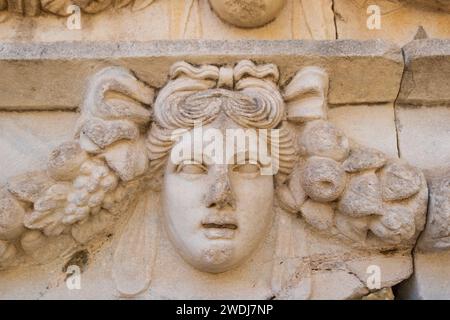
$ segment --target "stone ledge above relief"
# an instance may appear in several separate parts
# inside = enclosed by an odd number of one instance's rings
[[[35,43],[0,43],[0,66],[3,75],[0,79],[0,88],[8,88],[1,93],[0,109],[11,110],[31,110],[59,108],[73,109],[81,103],[83,89],[87,77],[95,71],[109,65],[122,66],[133,70],[140,79],[157,89],[163,86],[167,78],[170,65],[179,60],[184,60],[194,64],[213,63],[220,61],[224,64],[231,63],[243,58],[259,62],[273,62],[279,67],[280,73],[279,85],[283,86],[303,66],[314,65],[324,68],[330,76],[330,83],[328,101],[330,105],[385,102],[393,102],[397,96],[403,70],[403,62],[401,50],[394,45],[380,40],[360,41],[347,40],[331,41],[258,41],[229,41],[195,40],[171,41],[162,40],[145,42],[79,42]]]
[[[405,62],[405,71],[399,96],[397,102],[399,105],[422,106],[440,106],[450,105],[450,39],[423,39],[412,41],[403,47]]]

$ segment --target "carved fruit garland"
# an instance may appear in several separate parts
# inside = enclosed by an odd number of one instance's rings
[[[368,249],[378,249],[412,245],[424,227],[428,195],[428,189],[423,173],[399,159],[390,159],[379,151],[359,145],[347,139],[344,133],[327,120],[326,99],[328,87],[328,79],[325,72],[316,67],[307,67],[297,73],[285,89],[284,97],[287,104],[288,120],[297,125],[297,147],[301,159],[287,180],[277,188],[281,207],[289,212],[301,215],[309,225],[318,231],[333,235],[357,247]]]
[[[139,184],[139,179],[147,168],[147,156],[143,152],[141,132],[150,120],[150,113],[145,106],[153,102],[153,89],[147,87],[126,70],[119,68],[107,68],[95,76],[92,80],[82,108],[75,141],[63,143],[50,153],[47,172],[31,173],[12,179],[0,194],[0,266],[7,266],[14,262],[15,255],[23,249],[31,248],[37,250],[46,243],[45,237],[57,237],[69,233],[78,243],[84,243],[113,223],[117,215],[128,207]],[[114,92],[111,98],[106,96]],[[128,96],[125,100],[121,95]]]
[[[0,0],[0,10],[8,10],[9,12],[26,16],[37,16],[44,12],[54,14],[60,16],[65,16],[69,15],[68,8],[71,5],[77,5],[83,12],[92,14],[100,12],[112,6],[119,9],[131,5],[132,11],[142,10],[154,2],[154,0]]]
[[[300,215],[308,225],[320,232],[331,235],[364,249],[373,249],[411,247],[425,223],[428,190],[423,174],[399,159],[390,159],[380,152],[349,141],[342,132],[327,120],[327,106],[328,75],[317,67],[308,67],[298,72],[285,89],[284,102],[275,84],[279,70],[273,65],[258,66],[246,60],[237,64],[234,68],[207,66],[196,68],[184,62],[175,63],[172,74],[173,81],[182,88],[197,81],[205,90],[214,85],[232,87],[232,79],[237,81],[235,88],[251,97],[256,87],[280,107],[275,110],[283,110],[286,103],[287,115],[283,111],[272,115],[270,120],[278,123],[286,116],[280,127],[280,172],[275,178],[279,203],[284,210]],[[63,143],[51,153],[47,171],[30,173],[11,179],[5,188],[0,191],[0,267],[7,267],[18,260],[14,258],[23,251],[38,256],[39,250],[48,244],[49,239],[55,239],[85,243],[114,224],[117,214],[124,211],[133,200],[141,183],[152,170],[148,162],[159,168],[160,151],[167,152],[166,143],[156,145],[158,150],[147,150],[144,137],[148,130],[151,114],[147,107],[153,103],[154,90],[141,82],[128,70],[117,67],[109,67],[98,72],[90,81],[83,103],[74,141]],[[153,112],[160,121],[170,120],[168,108],[157,100]],[[160,91],[159,100],[173,95],[173,86],[169,85]],[[149,133],[150,139],[154,139],[159,131],[153,126]],[[266,100],[256,100],[259,107],[266,111]],[[252,121],[251,117],[236,117],[235,122]],[[145,240],[154,237],[155,232],[143,232]],[[209,117],[208,109],[202,109],[205,117]]]

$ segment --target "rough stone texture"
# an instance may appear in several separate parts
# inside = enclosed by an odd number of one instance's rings
[[[253,28],[262,26],[274,20],[286,3],[286,0],[281,0],[270,1],[264,0],[250,1],[244,2],[246,1],[233,0],[224,2],[219,0],[209,0],[211,6],[216,13],[224,20],[235,26],[245,28]]]
[[[396,107],[398,130],[399,148],[401,156],[412,164],[421,168],[435,171],[441,168],[446,168],[450,162],[450,146],[448,142],[450,139],[450,124],[448,120],[450,116],[450,107],[428,107],[423,107],[414,108],[404,107]]]
[[[330,122],[334,123],[339,128],[350,138],[359,144],[381,151],[392,157],[398,156],[397,147],[394,109],[392,104],[382,104],[378,105],[365,105],[343,106],[332,108],[328,111]],[[384,128],[381,131],[376,128]]]
[[[391,288],[384,288],[380,290],[369,294],[366,296],[361,299],[363,300],[394,300],[394,298],[395,298]]]
[[[450,93],[448,89],[450,88],[450,51],[449,40],[439,39],[427,39],[423,40],[416,40],[409,43],[403,48],[405,57],[405,71],[397,103],[399,104],[425,106],[442,105],[448,105],[450,101]],[[450,31],[448,31],[447,38],[450,38]]]
[[[412,164],[425,169],[430,187],[430,197],[428,208],[427,226],[421,237],[414,253],[414,261],[415,271],[413,277],[400,286],[399,297],[406,299],[448,299],[450,294],[447,288],[449,276],[446,267],[448,263],[448,230],[448,218],[449,212],[447,205],[448,189],[446,185],[450,160],[450,151],[449,147],[450,135],[449,121],[450,117],[449,98],[450,84],[449,79],[450,61],[449,40],[426,39],[413,41],[404,47],[405,61],[405,71],[396,108],[396,115],[398,131],[399,149],[401,156]]]
[[[447,252],[433,253],[427,253],[415,252],[414,257],[414,265],[415,271],[410,279],[400,286],[398,293],[398,298],[402,299],[447,300],[450,295],[449,289],[450,285],[450,271],[448,267],[450,260],[450,255],[448,251]]]
[[[71,112],[28,112],[24,113],[12,112],[2,112],[0,115],[0,148],[2,156],[0,158],[0,166],[1,170],[0,183],[4,184],[9,178],[28,171],[33,167],[33,170],[46,169],[46,164],[50,151],[59,144],[70,139],[74,132],[75,122],[79,115]]]
[[[382,153],[374,149],[362,147],[354,148],[349,156],[343,164],[345,171],[353,173],[370,169],[377,169],[381,167],[386,163],[386,159]]]
[[[212,63],[216,61],[223,63],[234,63],[238,60],[244,58],[263,62],[269,59],[280,67],[280,83],[284,84],[301,68],[312,64],[323,67],[334,80],[330,82],[328,101],[332,104],[361,103],[384,101],[394,101],[397,95],[403,67],[403,62],[400,50],[391,44],[380,41],[359,42],[355,41],[321,42],[299,41],[238,41],[234,42],[220,41],[152,41],[144,42],[105,43],[67,42],[44,44],[18,43],[0,43],[0,66],[3,76],[0,80],[0,86],[7,89],[0,103],[0,109],[24,108],[29,109],[76,108],[81,102],[82,95],[88,75],[108,65],[117,65],[130,68],[144,81],[153,87],[161,87],[165,82],[171,64],[182,59],[192,63]]]
[[[382,202],[380,185],[377,176],[372,172],[370,172],[351,176],[347,187],[340,200],[338,207],[343,214],[354,217],[361,217],[371,215],[377,215],[382,213]]]
[[[402,46],[412,40],[416,34],[420,26],[423,27],[430,38],[442,38],[444,39],[449,37],[450,23],[448,16],[448,12],[440,10],[436,10],[436,1],[421,0],[415,1],[393,0],[395,1],[377,0],[370,1],[364,0],[334,0],[334,8],[338,33],[338,39],[371,39],[380,38],[389,40]],[[381,15],[381,24],[380,29],[368,29],[367,22],[369,15],[367,12],[369,5],[375,5],[379,6]],[[444,8],[448,4],[443,4]],[[427,5],[423,5],[426,1]]]
[[[10,14],[6,11],[0,13],[0,19],[2,27],[0,31],[0,38],[9,41],[34,41],[38,42],[67,41],[90,41],[94,40],[109,41],[122,41],[126,40],[145,41],[159,39],[314,39],[318,40],[335,39],[336,34],[331,0],[304,0],[300,1],[292,0],[285,0],[286,4],[280,11],[275,20],[258,28],[244,29],[233,26],[221,20],[212,10],[207,0],[158,0],[139,10],[135,10],[131,5],[124,8],[110,8],[94,15],[82,12],[81,19],[81,30],[69,30],[66,26],[67,18],[44,14],[38,17],[25,17]],[[150,2],[139,0],[135,2]]]

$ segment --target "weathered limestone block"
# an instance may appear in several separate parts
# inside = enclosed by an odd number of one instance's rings
[[[450,75],[450,48],[449,44],[450,32],[442,39],[431,39],[415,40],[410,42],[403,48],[405,56],[405,71],[398,99],[398,104],[409,106],[433,106],[446,105],[450,100],[450,94],[448,90],[450,86],[449,73]]]
[[[443,1],[413,0],[409,1],[399,0],[375,0],[371,1],[363,0],[355,0],[351,1],[343,0],[334,0],[334,10],[336,18],[337,34],[337,39],[375,39],[382,38],[397,43],[400,47],[413,40],[418,31],[423,28],[430,38],[438,38],[445,39],[450,36],[450,22],[448,18],[448,4]],[[379,28],[370,27],[374,23],[373,15],[380,13]],[[377,6],[376,10],[369,6]]]
[[[61,143],[70,139],[73,134],[75,124],[79,114],[72,112],[0,112],[0,150],[2,150],[0,161],[1,174],[0,179],[1,184],[6,183],[8,179],[24,173],[28,171],[45,170],[47,167],[47,161],[50,151]]]
[[[208,62],[220,61],[224,64],[232,64],[243,56],[255,62],[263,62],[269,60],[280,68],[280,84],[285,84],[303,67],[310,65],[320,65],[333,79],[329,86],[328,103],[333,105],[360,104],[392,101],[396,99],[403,69],[403,61],[401,51],[391,44],[380,41],[359,42],[349,41],[330,42],[286,41],[275,42],[257,41],[244,42],[208,41],[150,41],[144,42],[124,43],[118,46],[115,42],[97,42],[93,51],[92,44],[63,42],[55,44],[1,43],[0,66],[3,75],[0,79],[0,86],[8,89],[0,103],[1,108],[49,109],[56,108],[73,109],[82,103],[82,91],[88,77],[94,70],[98,71],[106,66],[117,65],[133,69],[142,80],[154,87],[162,87],[166,81],[171,64],[179,60],[185,60],[197,64]],[[43,60],[38,64],[34,63],[37,58]],[[22,60],[19,66],[15,60]]]
[[[350,105],[352,106],[341,105],[328,109],[329,120],[338,128],[344,132],[346,136],[361,146],[381,151],[381,152],[390,157],[398,157],[396,130],[395,113],[393,103],[386,104],[363,105]],[[353,147],[349,158],[352,158]],[[373,152],[367,149],[367,151],[370,155]],[[377,130],[377,128],[383,128],[383,130]]]

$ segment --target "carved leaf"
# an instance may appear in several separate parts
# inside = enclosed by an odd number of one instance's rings
[[[338,212],[337,211],[335,216],[336,222],[336,227],[342,235],[354,241],[359,242],[364,242],[366,238],[368,229],[369,228],[368,221],[366,217],[360,218],[352,218],[344,215]]]
[[[104,154],[106,160],[108,164],[119,176],[124,181],[129,181],[144,173],[148,166],[148,159],[145,150],[144,144],[142,140],[139,140],[133,143],[129,142],[122,142],[111,147]]]
[[[278,212],[276,219],[277,235],[275,247],[275,255],[273,263],[271,283],[272,293],[279,299],[284,299],[288,298],[295,299],[307,299],[311,290],[311,267],[308,260],[303,260],[298,256],[305,255],[308,250],[304,243],[303,239],[299,238],[295,228],[297,227],[294,222],[295,216],[282,212]]]
[[[71,230],[73,238],[80,243],[86,243],[112,226],[115,221],[114,216],[108,212],[103,209],[100,213],[91,217],[85,222],[74,225]]]
[[[44,11],[52,13],[61,16],[66,16],[70,14],[68,13],[67,12],[67,8],[72,4],[72,0],[41,0],[41,5]]]
[[[136,125],[129,121],[119,120],[109,121],[105,121],[98,118],[92,118],[87,120],[82,130],[83,133],[94,143],[101,148],[104,148],[119,140],[126,139],[130,140],[135,139],[139,136],[139,131]]]
[[[386,203],[384,207],[385,212],[383,216],[371,223],[370,227],[371,231],[386,242],[396,244],[409,240],[414,236],[416,229],[414,219],[414,215],[409,207],[404,205],[392,203]]]
[[[27,227],[31,229],[38,229],[43,230],[44,234],[48,236],[56,236],[60,234],[64,231],[65,227],[63,223],[64,211],[61,209],[54,209],[56,210],[38,211],[34,211],[29,214],[25,216],[24,222]]]
[[[150,284],[153,267],[157,251],[159,234],[158,229],[157,214],[156,210],[159,206],[159,196],[150,191],[142,195],[123,231],[114,254],[112,271],[117,289],[122,295],[128,297],[136,295],[147,289]]]
[[[145,8],[154,2],[154,0],[135,0],[135,1],[132,8],[133,11],[137,11],[141,10]]]
[[[400,161],[390,161],[381,171],[381,176],[380,178],[382,186],[382,192],[383,200],[389,201],[406,199],[418,193],[421,187],[421,178],[419,172],[414,168]]]
[[[8,181],[7,186],[8,191],[12,193],[16,197],[20,200],[28,202],[33,202],[37,201],[41,194],[47,190],[54,182],[48,176],[45,171],[33,171],[20,175],[16,176],[12,178]]]
[[[121,8],[125,7],[131,3],[133,1],[131,0],[116,0],[115,3],[115,7],[117,8]]]
[[[0,239],[7,240],[13,239],[18,236],[24,231],[23,222],[22,222],[25,212],[24,208],[20,204],[9,192],[0,189]]]
[[[8,9],[9,11],[14,13],[19,14],[26,16],[35,16],[39,15],[41,7],[40,5],[40,1],[38,0],[29,0],[25,1],[21,0],[9,0],[7,1],[8,5]]]
[[[55,236],[60,234],[64,231],[65,227],[63,223],[64,213],[64,208],[66,204],[67,195],[71,190],[70,184],[66,183],[59,183],[61,184],[56,184],[49,188],[34,204],[34,211],[25,215],[24,222],[25,226],[31,229],[41,229],[48,236]]]
[[[74,4],[79,6],[84,12],[89,13],[96,13],[104,10],[109,7],[112,3],[112,0],[72,0]]]

